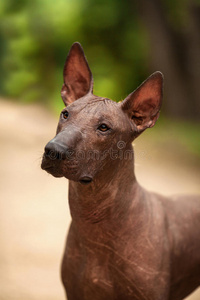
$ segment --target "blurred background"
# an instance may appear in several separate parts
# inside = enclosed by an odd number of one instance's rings
[[[142,0],[138,1],[130,0],[125,1],[117,0],[99,0],[95,1],[89,0],[59,0],[55,1],[51,0],[34,1],[28,0],[2,0],[0,6],[1,25],[0,30],[0,65],[1,69],[0,76],[0,94],[25,103],[35,102],[44,103],[57,110],[59,93],[62,82],[62,75],[63,65],[71,44],[75,41],[79,41],[83,46],[95,79],[95,93],[120,101],[149,75],[159,69],[165,75],[165,98],[163,112],[166,116],[197,120],[200,116],[200,91],[199,87],[200,77],[200,4],[198,0]]]
[[[67,202],[67,182],[63,179],[56,180],[40,170],[40,161],[45,144],[55,133],[59,111],[63,108],[60,92],[63,81],[62,75],[64,63],[68,52],[73,42],[78,41],[82,44],[94,77],[94,91],[96,95],[108,97],[116,101],[122,100],[153,72],[157,70],[163,72],[165,78],[164,99],[160,119],[154,129],[145,132],[136,142],[136,171],[138,179],[146,188],[167,194],[174,193],[200,193],[200,87],[200,0],[95,0],[34,0],[0,0],[0,7],[0,177],[0,207],[1,211],[0,226],[0,300],[33,299],[48,300],[64,299],[64,294],[59,277],[60,262],[64,245],[66,233],[70,219]],[[198,293],[190,299],[200,299]]]

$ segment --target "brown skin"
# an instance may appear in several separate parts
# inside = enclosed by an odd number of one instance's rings
[[[67,58],[64,69],[64,82],[61,93],[66,108],[62,111],[55,138],[46,145],[41,168],[56,177],[65,177],[69,179],[69,202],[72,220],[68,236],[62,264],[62,280],[69,300],[105,300],[109,299],[122,300],[136,299],[143,300],[178,300],[184,298],[200,285],[200,197],[190,196],[182,196],[170,199],[144,190],[137,182],[134,172],[134,159],[132,141],[147,128],[152,127],[158,118],[162,99],[162,86],[163,78],[161,73],[157,72],[150,76],[138,89],[131,94],[121,103],[116,103],[106,98],[97,97],[92,94],[93,81],[92,75],[80,44],[74,43]]]

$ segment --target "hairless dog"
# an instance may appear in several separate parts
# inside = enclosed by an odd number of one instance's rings
[[[165,300],[178,300],[184,298],[200,285],[200,197],[194,196],[175,196],[170,198],[153,193],[147,191],[138,184],[134,172],[134,154],[132,146],[133,140],[137,137],[147,128],[153,127],[158,118],[161,106],[163,87],[163,75],[159,72],[155,72],[124,100],[120,103],[93,94],[93,77],[80,43],[74,43],[67,57],[64,68],[64,82],[61,92],[62,98],[66,106],[61,113],[56,135],[46,146],[42,162],[42,169],[56,177],[66,177],[69,181],[69,202],[72,220],[68,235],[62,263],[62,279],[68,300]]]

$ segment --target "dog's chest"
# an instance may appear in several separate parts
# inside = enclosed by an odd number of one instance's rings
[[[105,298],[109,296],[113,293],[113,283],[110,274],[109,266],[110,267],[109,263],[104,257],[104,261],[101,260],[101,257],[95,257],[89,256],[87,260],[84,263],[83,271],[81,275],[81,280],[84,286],[87,286],[86,293],[87,291],[90,295],[90,292],[95,293],[97,298],[95,299],[104,299],[103,296],[105,296]],[[82,263],[83,265],[83,260]]]
[[[91,249],[85,248],[80,250],[80,257],[79,255],[74,259],[72,254],[68,252],[64,259],[63,264],[62,273],[63,281],[67,294],[69,300],[78,299],[85,300],[83,299],[92,300],[103,300],[112,299],[113,291],[113,283],[111,279],[110,272],[109,257],[105,253],[105,256],[99,255]]]
[[[151,277],[154,277],[155,274],[148,274],[141,272],[142,267],[136,265],[138,264],[130,261],[120,253],[110,250],[108,246],[104,245],[96,249],[89,247],[83,247],[80,251],[80,256],[71,264],[68,259],[68,265],[65,277],[70,279],[65,285],[67,292],[74,295],[73,297],[68,297],[69,300],[78,299],[96,300],[119,299],[139,299],[143,300],[148,299],[150,294],[152,299],[159,299],[154,296],[154,292],[151,291],[153,284],[149,282]],[[76,285],[76,289],[72,291],[71,288]],[[71,258],[71,255],[67,256]]]

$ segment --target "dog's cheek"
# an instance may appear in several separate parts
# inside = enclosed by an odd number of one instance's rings
[[[60,131],[61,133],[62,127],[62,126],[60,122],[59,122],[57,126],[56,132],[56,136]]]

